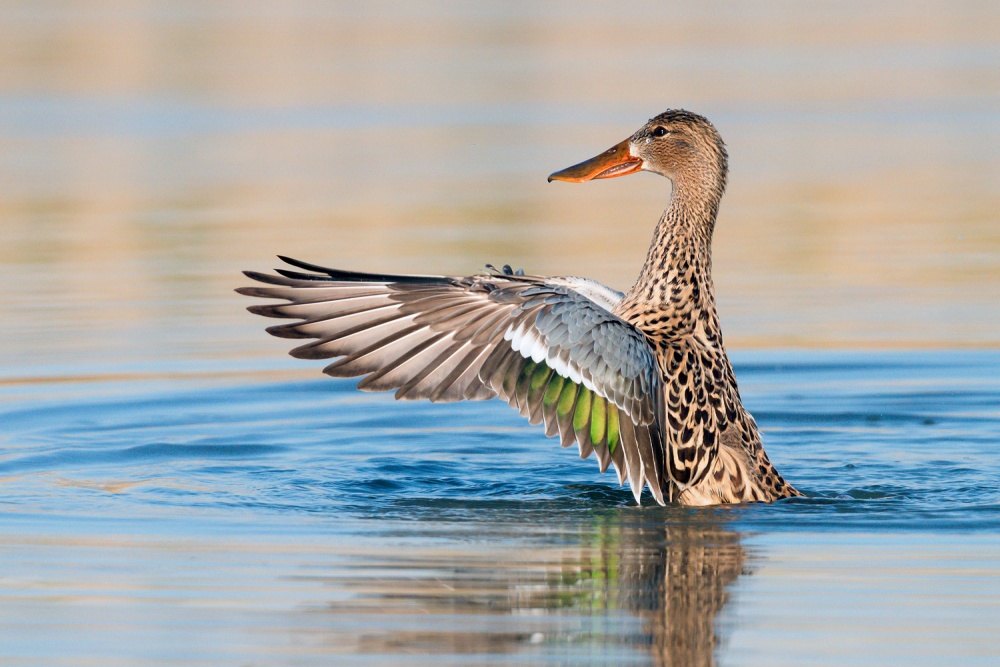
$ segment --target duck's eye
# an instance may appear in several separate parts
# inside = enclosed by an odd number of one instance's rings
[[[669,133],[665,127],[659,126],[652,131],[652,136],[659,138],[664,136]]]

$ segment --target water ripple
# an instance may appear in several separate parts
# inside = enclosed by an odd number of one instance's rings
[[[84,398],[3,407],[5,450],[0,465],[6,488],[4,504],[25,510],[34,506],[66,514],[106,507],[119,515],[261,512],[278,522],[301,517],[443,521],[472,517],[499,522],[523,522],[535,516],[585,516],[600,511],[642,512],[666,524],[679,509],[654,507],[648,492],[640,509],[610,475],[600,476],[593,461],[579,461],[575,450],[564,451],[499,402],[442,406],[392,401],[389,396],[358,393],[350,382],[321,379],[234,387],[186,388],[88,400]],[[747,530],[993,530],[1000,524],[1000,457],[994,456],[1000,437],[1000,389],[996,380],[997,354],[957,355],[955,364],[921,363],[928,356],[815,356],[786,363],[745,363],[738,367],[746,403],[755,412],[774,462],[808,497],[765,506],[714,509]],[[936,372],[940,385],[931,391],[915,386],[912,378],[930,379]]]

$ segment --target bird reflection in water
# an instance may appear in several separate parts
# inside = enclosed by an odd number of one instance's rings
[[[405,664],[422,664],[415,655],[514,655],[540,662],[581,664],[648,661],[656,665],[713,665],[721,639],[715,620],[729,600],[729,588],[741,574],[751,573],[739,533],[730,530],[715,513],[654,508],[624,515],[612,512],[566,527],[564,546],[525,546],[523,542],[507,550],[486,552],[467,547],[360,559],[349,576],[326,582],[345,594],[326,609],[335,614],[336,652],[408,654]],[[342,614],[351,618],[345,637]]]
[[[739,534],[712,523],[680,523],[657,527],[634,527],[624,530],[619,568],[621,607],[644,619],[651,638],[651,648],[655,665],[713,665],[715,652],[720,640],[716,630],[716,617],[729,600],[729,588],[741,574],[750,574]]]

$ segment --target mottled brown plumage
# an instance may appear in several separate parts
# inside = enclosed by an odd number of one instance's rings
[[[711,276],[711,238],[727,175],[727,155],[721,138],[706,118],[684,111],[668,111],[651,120],[631,137],[593,159],[551,175],[549,180],[582,181],[620,176],[642,170],[657,172],[673,181],[672,201],[656,227],[653,242],[635,286],[625,295],[585,278],[528,276],[508,269],[467,277],[379,275],[342,271],[282,258],[302,271],[278,270],[278,276],[248,272],[248,276],[269,286],[240,289],[246,295],[287,300],[286,304],[250,307],[256,314],[297,320],[267,330],[278,337],[314,339],[291,352],[299,358],[337,358],[324,372],[339,377],[364,376],[358,387],[365,390],[396,390],[396,398],[440,401],[502,397],[533,423],[545,423],[547,435],[559,435],[564,447],[576,442],[584,459],[594,452],[602,471],[613,464],[622,484],[627,479],[637,500],[647,484],[658,503],[677,502],[688,505],[768,501],[800,494],[783,480],[766,457],[754,419],[742,406],[733,372],[723,347]]]
[[[671,201],[656,227],[652,244],[637,281],[613,312],[640,329],[654,346],[665,383],[667,466],[671,480],[684,489],[678,498],[685,504],[731,503],[758,500],[767,501],[800,494],[783,480],[767,458],[754,418],[743,408],[733,370],[725,351],[715,303],[715,292],[711,274],[711,242],[716,218],[728,175],[728,157],[721,136],[706,118],[684,111],[669,111],[651,120],[628,140],[633,153],[643,161],[644,168],[669,178],[674,183]]]

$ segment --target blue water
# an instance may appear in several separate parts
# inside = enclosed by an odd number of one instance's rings
[[[737,355],[735,364],[745,402],[760,423],[771,459],[808,497],[771,504],[709,509],[659,508],[647,495],[641,508],[608,475],[542,435],[499,401],[447,405],[395,402],[387,395],[358,393],[351,381],[165,378],[36,384],[27,399],[17,384],[3,387],[2,532],[0,655],[16,662],[119,658],[125,663],[248,661],[268,655],[281,664],[354,662],[362,652],[380,664],[704,664],[757,664],[778,655],[790,664],[936,664],[947,655],[988,665],[1000,652],[1000,395],[1000,353],[990,351],[903,353],[768,352]],[[87,638],[99,625],[102,641]]]
[[[499,401],[445,405],[395,401],[388,395],[357,392],[353,382],[327,379],[317,373],[316,379],[204,387],[192,382],[132,382],[92,399],[88,385],[78,396],[6,401],[0,409],[5,439],[0,475],[8,479],[3,502],[19,509],[79,516],[119,512],[132,516],[216,517],[234,511],[251,511],[261,518],[283,522],[314,515],[335,515],[340,519],[450,520],[471,517],[493,521],[559,514],[584,517],[599,507],[629,508],[635,503],[610,475],[600,475],[594,461],[579,461],[574,449],[563,450]],[[808,498],[719,512],[745,529],[823,529],[994,530],[1000,523],[1000,352],[974,351],[947,353],[760,353],[738,357],[736,368],[746,402],[762,427],[768,450],[779,468]],[[644,512],[668,517],[672,511],[657,508],[646,491]],[[129,486],[128,493],[110,494],[91,487],[102,484]],[[66,485],[51,493],[55,479]],[[21,388],[5,388],[9,398]]]

